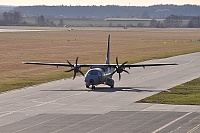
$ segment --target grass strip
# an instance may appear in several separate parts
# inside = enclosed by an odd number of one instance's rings
[[[73,73],[69,73],[62,71],[64,70],[59,70],[61,71],[58,71],[46,73],[44,75],[40,75],[32,77],[28,77],[27,79],[27,77],[16,79],[1,83],[0,86],[0,93],[3,92],[4,92],[16,89],[27,87],[40,84],[49,82],[58,80],[63,79],[69,78],[73,76]],[[86,69],[83,69],[82,72],[85,73],[86,73]],[[77,73],[77,77],[78,76],[81,74]]]
[[[71,74],[63,72],[64,71],[55,71],[57,72],[48,73],[46,74],[33,77],[23,78],[15,79],[10,81],[4,82],[1,84],[0,85],[0,92],[3,92],[16,89],[22,88],[30,86],[37,85],[43,83],[50,82],[56,80],[67,78],[71,77]]]
[[[151,103],[168,104],[185,105],[200,105],[200,78],[198,78],[191,81],[185,83],[181,85],[171,88],[169,92],[162,92],[152,96],[146,98],[139,101],[137,102],[142,103]]]

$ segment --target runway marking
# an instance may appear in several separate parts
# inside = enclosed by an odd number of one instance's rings
[[[198,124],[198,125],[186,133],[193,133],[195,131],[200,128],[200,124]]]
[[[63,131],[69,128],[77,125],[83,122],[87,121],[91,119],[93,119],[99,116],[100,115],[96,115],[94,116],[89,118],[78,122],[63,128],[61,128],[55,131],[51,132],[52,133],[56,133],[62,131]]]
[[[0,115],[0,119],[1,118],[5,116],[10,115],[14,113],[23,111],[29,109],[36,107],[38,107],[48,104],[53,103],[59,100],[60,100],[74,96],[76,96],[80,95],[84,93],[87,93],[85,92],[80,92],[82,93],[78,93],[64,97],[59,98],[54,100],[42,103],[35,105],[20,109],[13,111],[10,112],[2,115]]]
[[[191,114],[193,112],[190,112],[174,120],[159,128],[152,132],[152,133],[156,133],[167,127],[172,124],[185,117]]]
[[[18,130],[14,132],[11,133],[15,133],[20,132],[33,127],[40,125],[45,123],[56,119],[62,117],[66,115],[61,115],[63,116],[57,117],[50,119],[47,120],[33,125],[22,129]]]
[[[0,103],[7,102],[5,101],[12,100],[16,100],[21,98],[25,98],[36,94],[36,95],[41,93],[43,92],[34,92],[36,93],[29,94],[19,97],[13,98],[9,98],[5,100],[0,101]],[[1,94],[3,94],[10,93],[8,92],[20,91],[24,89],[20,89],[18,90],[14,90],[8,91],[4,93]],[[23,88],[26,89],[28,88]]]

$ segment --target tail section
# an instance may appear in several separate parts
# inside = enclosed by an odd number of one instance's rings
[[[110,64],[110,33],[108,36],[108,42],[107,51],[106,64]]]

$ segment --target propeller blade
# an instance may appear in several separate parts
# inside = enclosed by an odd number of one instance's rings
[[[119,80],[121,80],[121,73],[119,73]]]
[[[119,68],[118,60],[118,57],[116,57],[116,63]]]
[[[122,70],[125,72],[129,74],[131,74],[126,70]]]
[[[75,69],[71,69],[66,71],[64,72],[70,72],[74,70]]]
[[[73,80],[74,80],[76,76],[76,72],[74,72]]]
[[[125,62],[120,66],[123,66],[129,62],[127,61]]]
[[[68,64],[72,67],[74,66],[67,60]]]
[[[84,74],[81,70],[77,70],[83,75],[84,77]]]
[[[116,69],[115,71],[110,74],[112,75],[118,71]]]
[[[76,59],[76,66],[77,68],[78,57]]]
[[[110,43],[110,35],[109,33],[108,40],[108,46]]]

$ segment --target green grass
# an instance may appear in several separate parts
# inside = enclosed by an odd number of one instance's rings
[[[42,76],[33,77],[29,78],[26,78],[26,77],[13,80],[10,81],[10,79],[8,82],[4,82],[1,84],[0,85],[0,92],[3,92],[15,89],[31,86],[43,83],[48,82],[55,80],[61,79],[63,78],[67,78],[71,76],[67,73],[65,73],[61,71],[56,71],[58,72],[50,73],[46,74]]]
[[[158,94],[148,97],[137,102],[149,103],[153,103],[168,104],[188,105],[200,105],[200,78],[198,78],[183,84],[170,89],[170,91],[168,92],[162,92]]]
[[[0,84],[0,93],[3,92],[4,92],[16,89],[27,87],[40,84],[49,82],[58,80],[63,79],[69,78],[73,76],[73,73],[68,73],[61,70],[58,70],[60,71],[46,73],[46,74],[33,77],[31,77],[25,78],[27,77],[15,79],[10,81],[10,79],[8,82],[4,82]],[[86,73],[86,70],[84,69],[81,71],[84,73]],[[81,75],[78,72],[77,76]]]

